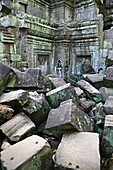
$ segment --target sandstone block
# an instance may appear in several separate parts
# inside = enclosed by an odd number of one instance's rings
[[[2,104],[6,104],[10,106],[22,106],[28,102],[29,93],[27,91],[23,90],[15,90],[17,91],[13,91],[6,93],[2,94],[0,97],[0,103]]]
[[[35,90],[35,92],[29,92],[28,104],[23,106],[23,110],[37,126],[41,125],[42,122],[46,121],[48,114],[51,108],[48,102],[45,97],[45,95],[41,93],[42,94],[38,94]]]
[[[17,80],[15,86],[16,87],[38,87],[39,83],[39,79],[41,75],[41,71],[40,68],[30,68],[26,69],[24,72],[17,70],[19,69],[13,69],[14,71],[17,76]]]
[[[86,132],[76,132],[74,133],[70,133],[64,134],[64,135],[60,144],[56,152],[55,159],[56,166],[57,166],[59,170],[61,166],[62,168],[60,169],[64,169],[63,168],[67,170],[69,169],[73,170],[77,169],[86,170],[100,170],[100,162],[99,145],[99,139],[98,134],[94,133]]]
[[[53,169],[52,166],[53,168],[51,157],[51,150],[49,145],[46,140],[38,136],[34,135],[32,136],[31,136],[22,141],[19,142],[9,147],[3,151],[1,153],[1,161],[3,169],[10,170],[24,170],[26,169],[31,170],[35,169],[40,170],[48,170]]]
[[[111,157],[113,152],[113,139],[112,141],[113,137],[113,115],[107,115],[105,119],[105,122],[103,135],[102,139],[101,148],[102,157],[107,158]]]
[[[59,130],[63,129],[64,130],[66,131],[68,129],[74,129],[74,128],[78,131],[93,131],[93,124],[91,120],[85,112],[76,104],[72,102],[72,99],[69,99],[69,100],[62,102],[58,108],[54,109],[51,110],[49,114],[45,128],[48,129],[50,129],[50,131]]]
[[[113,86],[113,66],[109,66],[111,67],[107,67],[106,70],[105,75],[105,79],[104,77],[105,81],[104,86],[107,87],[108,87],[112,88]]]
[[[79,98],[80,96],[85,95],[83,89],[82,91],[79,87],[75,87],[76,94],[77,94]]]
[[[104,107],[105,113],[108,114],[113,114],[113,96],[109,96],[105,102]]]
[[[74,100],[72,101],[76,103],[77,102],[79,102],[79,100],[75,90],[73,86],[72,85],[71,87],[69,82],[68,84],[66,84],[55,89],[50,91],[47,93],[46,94],[47,99],[50,104],[52,108],[55,108],[59,106],[61,102],[69,99],[70,99]]]
[[[16,80],[16,75],[12,69],[8,66],[4,64],[1,62],[0,63],[0,94],[6,87],[11,86],[12,88],[15,84]]]
[[[8,120],[12,118],[14,111],[12,108],[7,105],[4,105],[0,104],[0,125],[7,121]]]
[[[54,88],[56,88],[66,84],[66,83],[62,78],[58,77],[52,77],[50,76],[49,78],[52,83]]]
[[[83,75],[88,82],[94,85],[94,87],[98,88],[102,86],[104,82],[103,79],[104,81],[104,75],[102,74],[87,74]]]
[[[0,131],[1,129],[3,133],[12,141],[16,141],[16,142],[23,138],[24,136],[29,134],[35,127],[34,123],[30,120],[28,116],[27,117],[24,113],[20,113],[22,114],[19,114],[15,116],[11,119],[2,125],[0,127]]]
[[[96,102],[98,103],[98,102],[102,101],[102,97],[99,91],[91,85],[91,84],[84,80],[81,80],[79,81],[75,84],[81,88],[81,89],[85,91],[86,95],[91,99],[92,99]]]
[[[102,98],[102,100],[104,103],[109,96],[113,96],[113,88],[111,88],[101,87],[99,90],[101,94]]]
[[[95,106],[95,102],[94,102],[91,100],[89,100],[85,98],[81,98],[80,101],[81,106],[83,107],[86,112],[88,112]]]

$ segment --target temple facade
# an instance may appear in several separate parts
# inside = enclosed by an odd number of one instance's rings
[[[88,59],[94,68],[95,72],[98,72],[100,68],[105,72],[106,64],[106,58],[112,54],[113,46],[113,3],[109,0],[2,0],[0,3],[0,60],[5,63],[21,70],[24,67],[40,67],[43,75],[60,72],[62,77],[67,78],[71,74],[80,74],[80,70],[81,62]]]

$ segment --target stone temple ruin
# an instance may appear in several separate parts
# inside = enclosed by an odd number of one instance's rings
[[[113,170],[113,4],[112,0],[22,0],[0,0],[0,170],[91,170]]]
[[[105,71],[106,63],[106,58],[112,55],[113,42],[112,38],[113,36],[112,29],[112,15],[113,3],[108,0],[42,0],[5,0],[1,0],[0,3],[0,59],[2,62],[17,68],[22,69],[23,67],[27,67],[31,68],[40,67],[44,75],[50,73],[57,72],[57,66],[59,59],[62,65],[61,72],[62,77],[67,77],[71,73],[80,73],[80,63],[85,60],[89,60],[95,71],[97,72],[101,70]]]

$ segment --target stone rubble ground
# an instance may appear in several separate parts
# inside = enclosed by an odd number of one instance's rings
[[[0,63],[2,70],[0,69],[0,122],[0,135],[1,157],[1,169],[5,169],[10,170],[15,169],[24,170],[28,169],[31,170],[73,170],[77,169],[84,170],[113,170],[113,92],[113,88],[108,84],[113,84],[113,80],[111,78],[113,70],[113,66],[108,67],[106,70],[105,75],[101,74],[87,74],[83,75],[77,79],[74,76],[70,78],[66,82],[61,78],[54,75],[49,75],[41,77],[39,70],[29,69],[24,73],[10,67],[2,63]],[[34,74],[35,79],[32,78]],[[7,76],[11,74],[13,76]]]

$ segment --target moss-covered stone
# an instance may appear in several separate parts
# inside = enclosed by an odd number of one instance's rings
[[[79,100],[77,96],[76,91],[73,86],[70,86],[70,84],[66,84],[66,85],[61,86],[55,89],[50,91],[51,92],[46,93],[46,95],[47,99],[50,104],[52,108],[54,108],[58,107],[61,102],[69,99],[70,99],[74,100],[72,101],[76,103],[77,101],[79,104]]]
[[[102,157],[107,158],[111,157],[113,152],[113,115],[107,115],[105,120],[104,131],[102,139],[101,147],[101,151]]]

